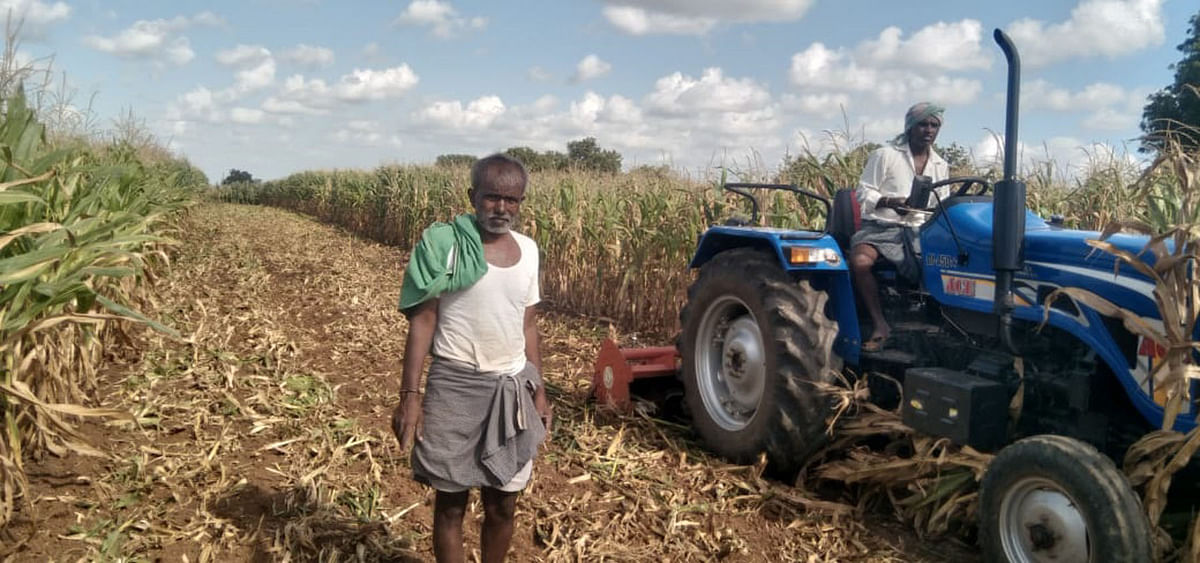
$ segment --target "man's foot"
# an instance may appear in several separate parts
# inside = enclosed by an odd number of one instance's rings
[[[870,353],[880,351],[884,346],[890,334],[890,331],[876,331],[870,338],[863,343],[861,351]]]

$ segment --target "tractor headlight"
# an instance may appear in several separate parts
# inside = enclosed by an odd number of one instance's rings
[[[829,248],[803,247],[798,246],[788,248],[788,260],[790,264],[797,265],[814,265],[824,262],[833,265],[840,263],[840,256],[836,250]]]

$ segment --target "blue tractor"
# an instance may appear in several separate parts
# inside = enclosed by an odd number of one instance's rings
[[[713,226],[703,234],[690,267],[700,269],[681,314],[681,378],[693,425],[707,447],[732,460],[746,463],[765,450],[772,466],[785,472],[800,468],[825,442],[831,404],[822,384],[834,384],[844,365],[856,373],[885,372],[903,381],[902,419],[916,430],[997,454],[981,484],[979,536],[986,559],[996,561],[1149,561],[1151,533],[1138,497],[1112,460],[1147,431],[1160,426],[1165,410],[1148,374],[1162,350],[1128,331],[1120,321],[1065,296],[1047,305],[1046,298],[1059,287],[1083,287],[1153,322],[1160,322],[1151,280],[1125,266],[1114,272],[1114,257],[1086,245],[1100,233],[1065,229],[1059,217],[1048,221],[1025,209],[1025,184],[1015,179],[1020,63],[1012,42],[999,30],[994,35],[1009,61],[1004,178],[993,185],[981,178],[949,179],[955,188],[920,229],[921,284],[912,284],[880,271],[885,315],[894,329],[886,349],[864,352],[862,322],[847,262],[847,241],[854,228],[844,192],[831,199],[791,185],[726,184],[758,205],[750,190],[786,190],[821,202],[831,219],[823,230],[790,230],[739,225]],[[1146,237],[1116,235],[1108,241],[1135,254],[1146,245]],[[1194,405],[1180,417],[1175,428],[1184,432],[1195,425]],[[1019,389],[1024,399],[1018,420],[1010,417],[1010,406]],[[1016,357],[1022,358],[1022,374],[1013,366]]]

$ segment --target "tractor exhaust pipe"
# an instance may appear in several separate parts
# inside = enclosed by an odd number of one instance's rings
[[[1002,344],[1012,355],[1020,355],[1012,339],[1012,314],[1014,303],[1012,288],[1015,272],[1024,269],[1023,252],[1026,206],[1026,184],[1016,179],[1018,152],[1018,124],[1020,81],[1020,57],[1010,38],[1001,29],[995,29],[994,38],[1006,56],[1008,68],[1003,179],[995,184],[993,215],[993,265],[996,275],[994,302],[994,311],[999,317],[999,336]]]

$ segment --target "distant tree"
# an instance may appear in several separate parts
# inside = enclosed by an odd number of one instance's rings
[[[541,158],[541,165],[544,170],[566,170],[569,165],[568,155],[560,151],[549,150],[542,153]]]
[[[974,171],[975,167],[969,150],[953,141],[949,146],[941,147],[935,145],[934,150],[948,162],[951,176],[962,176],[969,175]]]
[[[569,142],[567,146],[567,158],[570,166],[575,168],[615,174],[620,172],[622,157],[616,150],[606,150],[601,148],[594,137],[588,137],[583,139]]]
[[[477,158],[476,156],[465,154],[446,154],[436,157],[435,165],[439,167],[470,167],[476,162]]]
[[[526,146],[512,147],[504,151],[504,153],[522,162],[529,171],[538,171],[542,170],[541,164],[542,156],[535,150]]]
[[[235,169],[231,169],[227,176],[222,180],[221,184],[224,185],[235,183],[240,183],[245,182],[247,183],[255,181],[250,172]]]
[[[1175,71],[1174,83],[1151,95],[1144,109],[1140,128],[1145,133],[1141,150],[1149,151],[1161,148],[1167,135],[1174,133],[1186,149],[1200,149],[1200,102],[1200,11],[1189,19],[1190,28],[1188,37],[1177,48],[1183,55],[1182,60],[1169,66]]]
[[[508,155],[520,160],[530,172],[554,171],[567,169],[568,163],[568,156],[562,152],[550,150],[540,153],[529,147],[523,146],[519,147],[512,147],[503,151]]]
[[[666,164],[650,165],[652,164],[642,164],[634,167],[628,172],[632,175],[639,175],[648,177],[663,178],[669,178],[672,173],[670,166]]]

